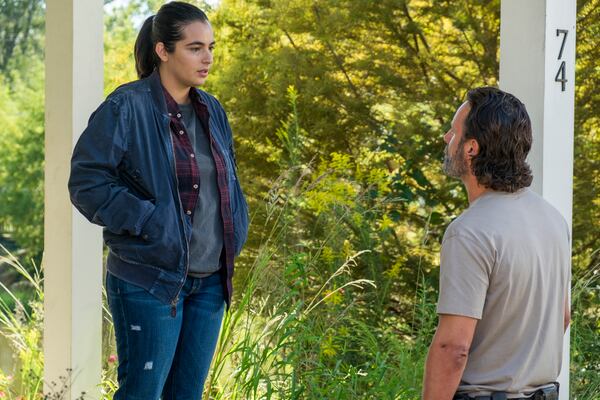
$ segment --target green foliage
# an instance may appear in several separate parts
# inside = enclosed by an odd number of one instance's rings
[[[411,303],[420,272],[425,274],[427,282],[437,282],[436,266],[440,240],[445,227],[466,204],[462,188],[439,173],[444,144],[441,137],[455,109],[471,86],[496,83],[499,30],[499,1],[474,4],[467,7],[450,2],[395,2],[325,1],[318,4],[299,0],[285,2],[225,0],[211,17],[218,41],[214,71],[208,86],[225,105],[235,133],[241,178],[250,196],[251,208],[256,210],[249,246],[255,250],[259,244],[265,219],[263,193],[270,191],[281,166],[297,165],[290,174],[310,178],[314,185],[305,196],[300,217],[286,237],[287,247],[310,246],[325,236],[334,220],[341,225],[328,246],[340,254],[338,249],[371,250],[359,263],[357,272],[376,282],[380,290],[368,293],[366,302],[377,306],[363,308],[363,313],[380,322],[391,314],[403,324],[412,311]],[[295,104],[289,113],[289,86],[295,87]],[[301,130],[290,124],[292,114],[298,120]],[[297,142],[295,153],[290,150],[291,138]],[[435,294],[435,285],[428,285],[429,294]],[[286,131],[290,132],[289,139],[281,135]]]
[[[598,87],[600,80],[600,72],[597,61],[600,56],[600,49],[598,45],[598,38],[600,34],[600,1],[596,0],[581,1],[578,17],[577,36],[577,53],[575,123],[574,205],[573,210],[573,244],[575,257],[574,264],[574,269],[582,273],[591,269],[600,262],[600,186],[600,113],[600,94]]]
[[[571,373],[574,378],[572,390],[575,399],[597,399],[600,395],[600,382],[598,378],[600,374],[600,346],[597,339],[600,334],[600,308],[596,306],[599,302],[600,292],[600,264],[596,264],[590,270],[576,270],[572,292],[572,309],[571,340]]]
[[[112,13],[106,13],[104,17],[104,66],[104,94],[107,95],[116,89],[119,85],[136,79],[135,66],[133,54],[133,45],[137,32],[132,20],[132,16],[140,12],[141,5],[141,1],[133,1],[124,6],[116,8]]]
[[[253,212],[251,235],[237,267],[235,305],[227,316],[207,391],[213,399],[318,399],[325,398],[418,399],[425,354],[436,323],[437,270],[440,239],[447,224],[467,205],[462,186],[439,173],[444,145],[441,136],[468,89],[478,85],[497,85],[500,0],[484,2],[323,0],[319,1],[222,0],[218,9],[208,11],[217,39],[214,67],[206,89],[215,94],[226,107],[235,135],[239,172]],[[573,246],[572,398],[592,399],[599,398],[599,352],[595,339],[600,332],[597,267],[600,262],[600,178],[599,60],[600,0],[578,0]],[[42,3],[31,0],[0,1],[3,12],[18,3],[37,4],[29,30],[22,30],[0,84],[0,225],[27,253],[26,258],[41,256],[43,241],[43,37],[38,24],[43,13]],[[0,293],[1,323],[16,326],[12,339],[26,351],[15,353],[28,372],[10,379],[0,372],[0,389],[14,397],[40,398],[41,351],[39,342],[41,293],[35,295],[29,306],[16,295],[18,288]],[[105,94],[135,77],[132,51],[140,21],[164,3],[160,0],[134,0],[105,15]],[[110,314],[105,310],[103,397],[109,400],[116,389],[115,352]],[[0,23],[0,36],[11,26]],[[14,15],[5,11],[0,21]]]
[[[394,310],[389,288],[401,279],[397,270],[381,268],[389,254],[382,254],[381,245],[391,238],[394,230],[382,215],[393,199],[388,199],[390,175],[375,155],[367,153],[358,161],[348,155],[334,153],[313,165],[294,165],[293,156],[301,153],[298,147],[293,147],[295,132],[305,132],[299,125],[296,101],[302,95],[289,88],[290,116],[283,121],[278,133],[283,149],[279,163],[286,168],[267,195],[264,226],[257,231],[266,233],[239,286],[243,288],[225,321],[207,391],[212,399],[309,399],[318,398],[419,399],[424,356],[436,323],[433,294],[422,273],[419,283],[404,300],[396,300],[400,305]],[[401,247],[422,247],[422,242],[403,237],[393,243]],[[427,262],[414,257],[417,271]]]
[[[59,377],[59,382],[49,382],[50,392],[44,394],[43,367],[43,351],[42,344],[44,293],[42,283],[41,271],[35,264],[28,268],[22,265],[17,258],[4,247],[0,245],[0,263],[8,267],[23,278],[22,283],[28,286],[32,295],[28,303],[24,304],[10,289],[0,282],[0,291],[9,298],[9,303],[0,296],[0,335],[4,336],[8,341],[14,356],[15,363],[12,371],[7,372],[0,369],[0,398],[8,400],[63,400],[70,381],[70,369],[63,375]],[[83,400],[83,394],[76,400]],[[33,269],[33,273],[28,272]]]
[[[0,41],[3,45],[0,49],[0,74],[10,73],[11,70],[20,71],[28,62],[28,58],[43,52],[44,9],[42,0],[0,0]]]
[[[571,330],[572,338],[571,376],[573,399],[595,399],[600,397],[600,349],[596,340],[600,332],[600,251],[600,113],[600,98],[598,87],[600,80],[600,71],[596,61],[600,55],[598,40],[600,33],[600,0],[584,0],[578,2],[575,111],[575,152],[574,175],[573,232],[573,264],[572,307],[573,321]]]
[[[270,233],[259,249],[242,286],[243,290],[232,310],[226,317],[207,391],[213,399],[284,399],[329,398],[334,395],[340,398],[418,398],[420,375],[418,370],[406,370],[403,362],[422,363],[423,352],[417,352],[391,324],[370,324],[364,314],[364,295],[369,291],[376,291],[373,281],[360,277],[359,260],[368,255],[368,251],[353,253],[349,244],[338,255],[329,245],[335,236],[343,231],[341,217],[336,221],[324,219],[319,222],[328,237],[324,239],[299,235],[295,228],[300,220],[305,196],[310,197],[315,189],[308,190],[315,182],[305,177],[290,179],[293,173],[287,173],[279,186],[273,189],[268,207],[267,229]],[[348,203],[329,200],[329,208],[348,208]],[[415,335],[417,341],[427,340],[425,336]],[[288,193],[298,188],[292,197]]]
[[[0,281],[0,290],[11,299],[15,307],[11,308],[8,302],[0,298],[0,334],[8,339],[15,356],[17,373],[6,374],[0,370],[0,390],[11,400],[19,395],[28,400],[41,399],[39,394],[42,390],[43,356],[41,338],[43,327],[43,293],[39,271],[35,267],[33,276],[11,255],[2,247],[3,254],[0,258],[0,262],[10,267],[23,277],[26,283],[35,294],[34,299],[26,306],[4,285]]]
[[[410,179],[400,179],[396,187],[417,199],[431,203],[449,203],[449,209],[464,199],[445,187],[440,190],[433,185],[446,182],[440,175],[435,160],[441,158],[443,146],[441,134],[467,89],[477,84],[494,83],[497,75],[497,55],[499,2],[488,2],[484,5],[475,4],[467,8],[448,2],[392,2],[328,1],[315,4],[301,0],[284,2],[225,0],[212,18],[221,47],[217,51],[214,76],[209,84],[226,106],[235,131],[244,133],[237,136],[239,157],[248,176],[275,177],[271,154],[277,151],[275,134],[281,120],[285,120],[286,88],[292,84],[302,95],[299,99],[300,119],[311,136],[302,144],[307,147],[304,157],[335,152],[357,155],[364,148],[384,148],[393,154],[388,163]],[[452,181],[450,187],[458,186]]]
[[[0,196],[0,224],[29,256],[34,258],[39,262],[43,245],[44,167],[44,95],[41,64],[38,64],[38,69],[32,71],[32,80],[27,82],[15,76],[12,85],[0,85],[0,124],[3,128],[0,132]]]

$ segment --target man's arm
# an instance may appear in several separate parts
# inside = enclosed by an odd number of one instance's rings
[[[565,296],[564,309],[564,332],[566,332],[571,320],[571,315],[570,306],[569,295],[568,290]]]
[[[423,388],[423,400],[451,400],[460,382],[467,360],[476,325],[478,320],[473,318],[461,316],[440,314],[438,326],[428,353],[425,369]]]

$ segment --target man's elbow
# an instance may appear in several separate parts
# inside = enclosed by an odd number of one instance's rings
[[[571,320],[571,315],[570,310],[567,309],[564,314],[564,329],[565,333],[570,324]]]
[[[446,359],[448,368],[454,371],[462,371],[466,365],[470,348],[466,343],[455,342],[450,342],[442,341],[444,342],[435,343],[434,346],[438,347],[439,352],[444,355],[445,360]]]

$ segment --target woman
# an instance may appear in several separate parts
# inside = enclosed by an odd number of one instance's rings
[[[119,386],[114,399],[200,399],[216,345],[225,306],[231,302],[234,257],[240,252],[246,237],[248,224],[247,207],[236,173],[231,130],[224,110],[213,96],[195,87],[205,83],[213,61],[214,36],[206,15],[192,4],[172,2],[162,6],[157,14],[144,22],[135,44],[136,69],[140,80],[121,86],[111,94],[92,115],[74,150],[69,187],[72,203],[92,222],[103,226],[104,239],[109,249],[106,282],[109,304],[113,318],[119,359],[118,376]]]

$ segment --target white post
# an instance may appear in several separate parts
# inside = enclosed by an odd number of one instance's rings
[[[501,9],[500,74],[500,88],[514,94],[525,103],[532,121],[534,142],[529,158],[534,177],[532,187],[559,210],[571,227],[572,221],[572,198],[574,107],[575,36],[576,22],[576,0],[502,0]],[[559,380],[561,386],[560,399],[569,399],[569,330],[564,337],[562,370]]]
[[[44,323],[44,393],[56,393],[62,389],[61,376],[67,377],[63,399],[77,399],[84,391],[86,399],[100,399],[102,305],[101,300],[102,278],[102,261],[101,230],[87,222],[71,205],[67,188],[71,154],[76,140],[87,124],[88,117],[101,101],[103,93],[103,0],[46,0],[46,81],[45,128],[45,250],[43,263],[45,280]]]

